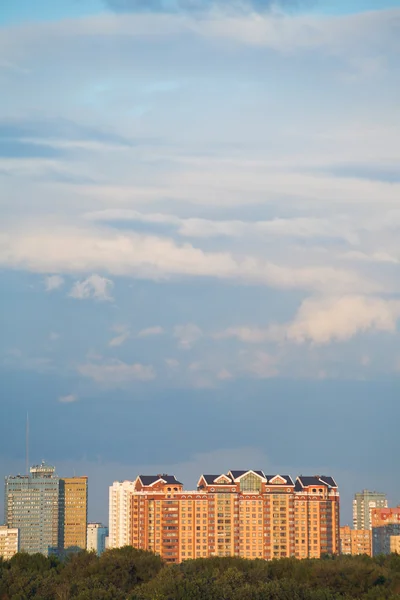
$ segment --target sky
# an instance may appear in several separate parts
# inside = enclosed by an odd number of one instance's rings
[[[30,416],[29,462],[49,461],[61,476],[89,475],[89,519],[108,521],[108,486],[115,480],[133,479],[139,474],[172,473],[193,490],[201,474],[248,468],[276,473],[332,475],[340,486],[342,523],[350,523],[352,495],[365,488],[387,492],[390,505],[400,504],[400,479],[393,476],[399,450],[400,394],[400,116],[399,105],[400,1],[394,0],[263,0],[35,0],[13,0],[0,5],[0,477],[25,471],[25,421]]]

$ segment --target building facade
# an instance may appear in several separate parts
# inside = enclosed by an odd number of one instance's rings
[[[372,535],[371,530],[356,530],[352,529],[348,526],[340,527],[340,550],[341,554],[350,555],[360,555],[364,554],[372,556]]]
[[[353,528],[356,530],[363,530],[367,529],[371,530],[372,528],[371,514],[373,509],[378,508],[387,508],[388,504],[387,501],[386,494],[367,490],[363,490],[362,492],[356,493],[353,502]]]
[[[99,556],[105,551],[106,547],[106,540],[108,536],[108,528],[100,523],[89,523],[87,527],[87,551],[94,551]]]
[[[60,530],[59,541],[60,551],[68,553],[75,552],[86,549],[87,543],[87,522],[88,500],[88,478],[84,476],[82,477],[64,478],[60,479]]]
[[[392,535],[390,538],[390,553],[393,553],[400,554],[400,535]]]
[[[389,554],[392,552],[391,547],[391,538],[400,536],[400,506],[396,508],[383,508],[373,509],[371,517],[372,519],[372,541],[373,557],[382,554]]]
[[[29,476],[10,476],[5,478],[5,522],[8,527],[19,529],[19,550],[32,554],[41,553],[47,556],[51,554],[82,550],[86,549],[87,517],[87,500],[88,482],[87,477],[61,478],[55,474],[55,467],[42,463],[31,468]]]
[[[118,548],[131,544],[131,510],[130,503],[131,495],[135,490],[135,486],[134,482],[128,481],[122,482],[114,482],[109,491],[109,548]]]
[[[6,477],[5,484],[5,522],[9,527],[19,529],[19,544],[20,550],[31,554],[36,553],[41,553],[47,556],[58,551],[59,541],[59,492],[60,480],[55,474],[55,468],[42,462],[42,464],[31,468],[29,476],[14,476]]]
[[[0,527],[0,558],[7,560],[11,559],[19,550],[19,530],[16,528],[10,528],[5,525]]]
[[[295,483],[289,475],[266,475],[261,471],[231,471],[227,474],[201,476],[196,491],[183,490],[183,484],[170,475],[140,476],[133,482],[115,483],[110,489],[110,547],[129,545],[161,555],[166,562],[177,563],[187,559],[212,556],[235,556],[270,559],[293,556],[305,558],[339,553],[339,493],[335,481],[330,477],[321,476],[297,478]],[[122,527],[123,522],[126,527],[122,536],[117,536],[117,529]]]

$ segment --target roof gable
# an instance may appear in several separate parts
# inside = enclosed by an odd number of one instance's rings
[[[278,474],[278,475],[273,476],[270,480],[268,477],[268,483],[271,484],[279,485],[283,485],[288,483],[286,478],[283,477]]]
[[[337,485],[333,478],[329,476],[306,476],[300,475],[297,479],[302,487],[307,487],[312,486],[319,487],[317,486],[332,487],[337,487]]]
[[[200,484],[202,480],[207,484],[205,485],[211,485],[215,484],[218,485],[222,485],[228,483],[232,483],[231,479],[227,476],[223,474],[222,475],[214,474],[202,474],[198,482],[198,486]],[[226,479],[223,481],[219,481],[221,477]]]
[[[218,476],[214,479],[214,483],[217,484],[228,484],[232,483],[232,481],[230,477],[227,475],[223,474],[219,476]]]
[[[253,474],[260,478],[262,481],[266,482],[266,478],[264,472],[263,474],[263,471],[246,470],[248,471],[241,470],[243,471],[229,471],[228,475],[230,475],[235,482],[239,482],[241,478],[248,474]]]
[[[141,482],[143,486],[153,486],[158,483],[162,483],[168,485],[182,485],[176,478],[175,476],[163,474],[164,475],[139,475],[138,478]]]

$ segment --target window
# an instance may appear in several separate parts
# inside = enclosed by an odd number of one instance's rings
[[[256,475],[252,473],[248,473],[241,479],[240,484],[240,488],[241,492],[261,492],[261,478]]]

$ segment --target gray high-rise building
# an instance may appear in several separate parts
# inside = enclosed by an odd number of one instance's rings
[[[388,504],[387,501],[386,494],[378,492],[366,490],[361,491],[363,492],[356,493],[353,502],[353,527],[357,530],[372,530],[371,513],[372,509],[377,508],[387,508]]]
[[[5,523],[10,527],[19,529],[20,550],[30,554],[41,553],[47,556],[58,551],[61,520],[59,497],[60,479],[55,473],[55,468],[42,462],[42,464],[31,468],[29,476],[10,476],[5,478]]]

